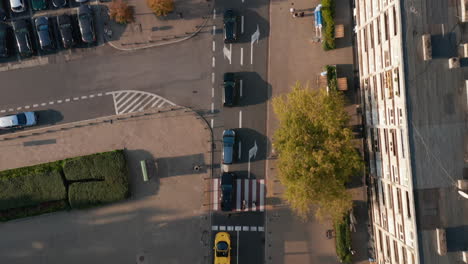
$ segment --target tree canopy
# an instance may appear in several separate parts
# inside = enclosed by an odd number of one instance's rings
[[[346,213],[352,208],[352,199],[345,186],[352,176],[359,172],[363,165],[361,157],[354,147],[352,131],[348,127],[349,117],[344,108],[344,97],[340,92],[332,91],[328,93],[324,90],[312,90],[297,83],[290,93],[273,99],[273,107],[279,122],[279,128],[274,132],[273,144],[278,156],[278,162],[279,180],[285,187],[284,197],[296,213],[306,220],[315,209],[315,216],[319,219],[330,218],[334,220],[341,220]]]

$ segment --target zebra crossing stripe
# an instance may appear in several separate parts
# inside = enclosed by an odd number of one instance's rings
[[[218,201],[218,190],[219,180],[220,179],[217,178],[213,179],[213,184],[212,188],[213,192],[213,200],[212,198],[213,204],[213,210],[217,211],[218,209],[219,204]]]
[[[241,209],[241,184],[242,180],[241,179],[237,179],[236,181],[237,183],[237,187],[236,204],[236,211],[240,211]]]
[[[114,106],[116,114],[121,114],[137,112],[143,111],[148,108],[161,107],[168,105],[175,106],[175,104],[164,98],[152,93],[142,91],[130,90],[122,90],[124,91],[108,92],[104,94],[113,96]]]
[[[245,179],[244,183],[245,187],[244,192],[244,198],[246,202],[245,211],[249,211],[249,207],[251,207],[247,205],[251,204],[249,202],[249,182],[251,182],[247,179]]]
[[[265,192],[264,194],[265,184],[265,180],[263,179],[259,181],[260,187],[260,212],[263,212],[264,210],[264,198]]]
[[[257,198],[256,193],[256,185],[257,181],[253,180],[252,183],[252,211],[256,211],[257,210],[256,199]]]

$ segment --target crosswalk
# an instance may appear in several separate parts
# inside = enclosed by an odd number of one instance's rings
[[[244,211],[255,211],[264,212],[265,185],[265,180],[245,179],[236,179],[233,192],[234,196],[233,202],[235,203],[234,210],[239,212]],[[217,211],[220,210],[221,192],[220,186],[220,182],[219,178],[214,178],[212,186],[212,196],[211,202],[213,211]]]
[[[106,95],[112,95],[113,97],[115,111],[116,115],[128,113],[139,112],[152,108],[158,108],[170,106],[175,106],[175,104],[168,100],[162,97],[152,93],[142,91],[128,90],[108,92],[107,91]]]
[[[263,232],[265,231],[263,226],[235,226],[213,225],[212,227],[212,231],[244,231]]]

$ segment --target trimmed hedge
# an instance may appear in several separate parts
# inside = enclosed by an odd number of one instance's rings
[[[325,70],[327,73],[327,84],[329,88],[329,90],[336,91],[338,90],[337,83],[337,75],[336,66],[328,65],[326,67],[325,65]]]
[[[0,210],[37,205],[46,202],[66,199],[66,189],[61,176],[60,167],[55,163],[49,163],[36,166],[27,167],[4,171],[0,172]]]
[[[349,215],[347,215],[341,222],[337,222],[334,224],[335,232],[336,252],[339,259],[341,263],[351,263],[351,257],[352,255],[350,251],[351,247],[351,239],[350,228]]]
[[[335,16],[335,0],[322,0],[321,5],[322,3],[322,14],[324,26],[323,43],[322,43],[324,50],[331,50],[336,48],[335,41],[335,24],[334,20]]]
[[[0,211],[0,221],[6,221],[15,219],[20,218],[33,216],[69,209],[68,203],[64,199],[59,201],[54,201],[42,203],[37,205],[28,207],[14,208],[6,210]]]
[[[68,181],[87,181],[85,182],[72,182],[69,188],[69,202],[72,208],[84,208],[118,201],[127,198],[129,194],[128,187],[128,174],[124,154],[121,149],[116,151],[101,153],[70,159],[65,161],[64,169],[65,177]]]

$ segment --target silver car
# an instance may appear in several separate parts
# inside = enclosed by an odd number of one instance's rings
[[[15,115],[0,117],[0,128],[10,128],[19,127],[32,126],[37,124],[37,116],[35,112],[25,112],[23,113],[19,113]]]

